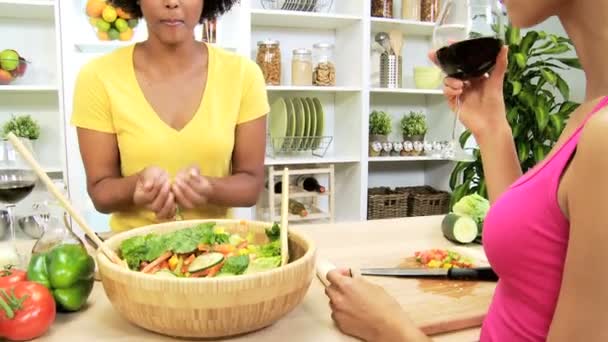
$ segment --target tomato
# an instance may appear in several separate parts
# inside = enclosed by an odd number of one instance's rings
[[[7,288],[12,286],[15,284],[26,280],[26,275],[27,275],[26,271],[12,268],[11,266],[7,266],[2,270],[0,272],[0,288]]]
[[[34,282],[24,281],[16,284],[9,288],[0,289],[0,336],[13,341],[24,341],[34,339],[40,337],[47,331],[54,321],[56,316],[56,307],[54,299],[50,291],[42,285]]]

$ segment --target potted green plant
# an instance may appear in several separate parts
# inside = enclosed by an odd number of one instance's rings
[[[381,111],[373,110],[369,117],[369,142],[371,143],[376,141],[381,142],[388,142],[388,136],[392,130],[392,120],[391,116],[387,112]]]
[[[39,138],[40,134],[40,127],[37,121],[33,119],[30,115],[22,115],[18,116],[12,116],[12,118],[3,125],[3,138],[7,136],[10,131],[18,137],[32,141],[32,143]]]
[[[404,141],[423,141],[428,128],[426,122],[426,117],[422,112],[418,112],[410,111],[410,113],[403,116],[400,123]]]
[[[578,58],[563,58],[558,56],[573,50],[572,42],[566,38],[540,31],[529,31],[522,37],[518,29],[507,24],[505,39],[509,47],[508,66],[503,87],[508,121],[511,127],[515,144],[522,169],[525,172],[544,159],[559,137],[569,116],[580,105],[569,100],[570,90],[568,85],[558,72],[570,68],[581,68]],[[471,162],[458,162],[451,173],[449,184],[453,192],[451,206],[466,195],[477,193],[486,198],[488,197],[480,153],[476,148],[473,154],[475,160]],[[464,147],[471,134],[467,129],[460,137],[460,144]]]

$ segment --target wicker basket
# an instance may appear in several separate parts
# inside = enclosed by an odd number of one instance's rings
[[[429,186],[418,186],[416,187],[400,187],[395,189],[395,191],[408,194],[408,216],[425,216],[446,214],[449,212],[450,194],[447,192],[437,190]]]
[[[368,204],[367,219],[374,219],[393,218],[402,217],[406,217],[408,213],[408,193],[403,191],[399,192],[392,190],[387,187],[368,188]]]
[[[261,273],[229,277],[209,278],[172,278],[158,277],[125,269],[111,262],[101,251],[96,254],[104,290],[115,310],[130,322],[151,331],[168,336],[188,338],[222,338],[247,333],[267,327],[286,315],[299,305],[308,290],[314,275],[316,249],[313,242],[295,229],[289,228],[289,248],[290,260],[287,265]],[[112,237],[103,243],[115,250],[123,240],[133,236],[151,233],[166,233],[208,221],[178,221],[150,226],[121,233]],[[270,227],[273,223],[255,222],[248,221],[244,224],[237,220],[208,220],[223,225],[228,232],[246,234],[254,231],[256,241],[266,240],[264,228]]]

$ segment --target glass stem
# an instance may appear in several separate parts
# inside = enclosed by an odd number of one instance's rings
[[[15,224],[14,211],[15,205],[11,204],[5,206],[8,214],[9,220],[9,229],[11,238],[11,242],[16,248],[16,235]]]

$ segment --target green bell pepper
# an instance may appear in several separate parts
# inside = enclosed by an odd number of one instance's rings
[[[28,280],[40,283],[49,289],[53,294],[58,309],[65,311],[77,311],[81,309],[86,302],[92,290],[94,282],[94,272],[95,266],[93,258],[88,254],[85,248],[80,245],[74,244],[63,244],[55,247],[48,252],[39,254],[32,256],[27,273]]]

